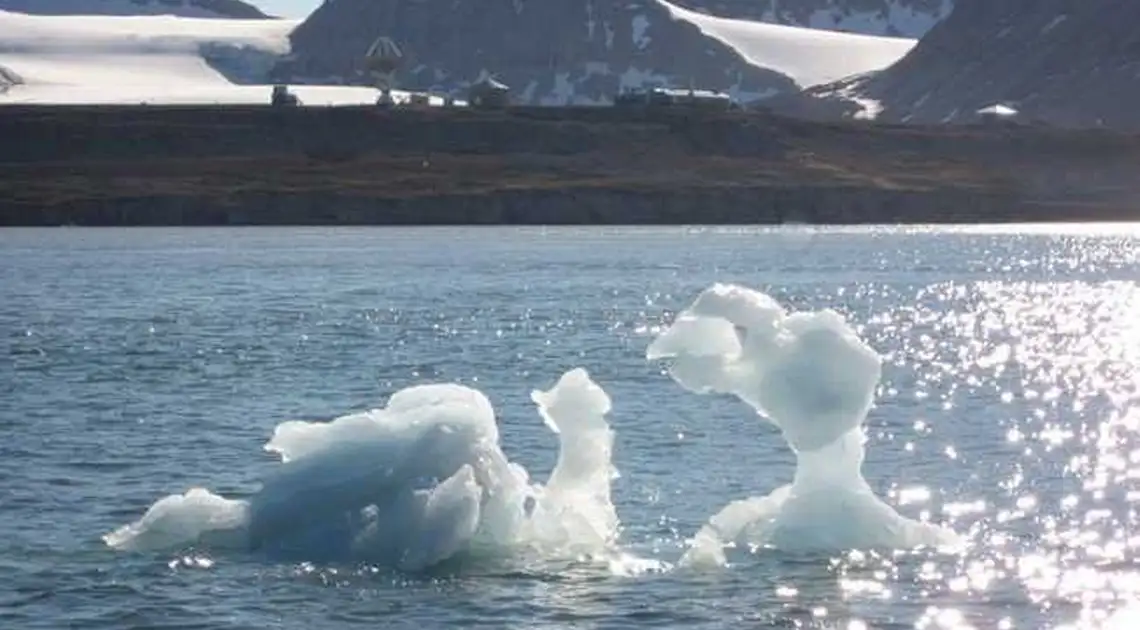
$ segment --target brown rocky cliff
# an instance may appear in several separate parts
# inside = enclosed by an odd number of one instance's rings
[[[1068,133],[1029,129],[915,128],[852,124],[816,124],[760,114],[541,108],[486,112],[460,109],[384,111],[373,108],[327,108],[276,110],[263,107],[10,107],[0,108],[0,136],[13,140],[0,145],[0,225],[115,224],[323,224],[608,223],[945,222],[1133,218],[1140,184],[1122,176],[1140,167],[1140,138],[1109,133]]]

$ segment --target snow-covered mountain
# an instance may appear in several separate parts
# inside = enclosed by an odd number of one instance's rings
[[[298,22],[282,20],[206,19],[165,16],[42,16],[0,12],[0,103],[100,103],[149,104],[268,103],[270,87],[255,81],[279,55],[288,51],[288,35]],[[377,91],[368,88],[333,86],[312,86],[296,90],[305,104],[375,103]]]
[[[1135,0],[958,0],[955,10],[900,61],[878,74],[808,90],[808,101],[798,103],[796,107],[815,115],[876,115],[879,120],[918,123],[968,122],[978,120],[978,111],[997,104],[1018,112],[1022,119],[1066,126],[1092,127],[1101,126],[1140,130],[1140,28],[1140,3]]]
[[[0,0],[0,11],[4,11],[40,15],[173,15],[198,18],[265,19],[270,17],[253,5],[241,0]]]
[[[910,50],[913,40],[855,35],[711,17],[657,0],[546,0],[542,2],[467,0],[336,0],[322,4],[291,36],[293,48],[290,60],[279,67],[279,76],[304,82],[362,82],[363,54],[379,34],[394,38],[406,54],[398,82],[411,88],[455,93],[488,74],[510,85],[518,102],[534,104],[586,104],[607,102],[624,89],[653,86],[706,88],[728,92],[743,103],[887,66]]]
[[[795,26],[868,34],[919,38],[950,13],[954,0],[681,0],[680,5],[714,15]]]

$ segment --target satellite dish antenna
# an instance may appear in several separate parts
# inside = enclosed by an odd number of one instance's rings
[[[395,83],[395,75],[403,60],[403,54],[398,45],[390,37],[380,36],[371,44],[365,55],[365,66],[373,78],[374,83],[381,93],[378,104],[390,105],[394,102],[391,95],[391,90]]]

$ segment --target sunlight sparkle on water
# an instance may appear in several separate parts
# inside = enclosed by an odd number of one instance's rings
[[[872,333],[898,340],[897,349],[886,358],[910,377],[905,383],[884,382],[882,391],[889,399],[916,388],[923,394],[915,399],[939,401],[948,414],[923,417],[912,422],[915,439],[902,441],[900,450],[919,460],[936,453],[953,460],[975,459],[952,444],[938,445],[927,435],[955,415],[998,406],[1004,409],[1002,457],[994,458],[974,473],[980,481],[991,479],[1008,498],[990,501],[942,489],[941,513],[958,529],[967,529],[972,537],[970,559],[950,566],[935,562],[924,563],[917,577],[941,591],[988,594],[1020,587],[1045,611],[1073,610],[1074,628],[1140,628],[1140,614],[1126,606],[1140,598],[1140,572],[1133,568],[1140,537],[1131,533],[1140,527],[1140,403],[1140,290],[1135,282],[998,282],[983,280],[970,283],[949,283],[921,288],[911,308],[871,314]],[[1068,270],[1093,268],[1105,257],[1135,261],[1138,249],[1129,242],[1101,243],[1089,250],[1075,239],[1053,253],[1047,265]],[[917,625],[922,628],[1022,627],[1007,619],[974,618],[967,609],[950,606],[929,608]],[[932,500],[929,489],[901,481],[892,494],[895,504],[923,506]],[[947,302],[959,304],[957,309],[944,309]]]
[[[1140,225],[869,228],[741,229],[696,229],[682,241],[632,234],[579,241],[550,232],[540,247],[505,230],[495,238],[379,238],[354,229],[305,248],[295,233],[268,255],[235,236],[202,258],[151,241],[143,248],[118,236],[112,252],[84,260],[89,232],[79,248],[0,248],[9,296],[0,306],[14,334],[3,339],[18,385],[7,393],[35,429],[14,431],[6,473],[16,479],[9,546],[24,550],[30,568],[11,580],[29,594],[44,584],[105,584],[108,575],[124,579],[119,593],[96,587],[82,615],[100,620],[108,593],[144,615],[153,596],[177,598],[175,624],[225,624],[239,607],[247,625],[312,624],[305,612],[334,610],[363,619],[397,608],[427,628],[453,621],[516,627],[619,624],[635,619],[665,627],[745,627],[1132,630],[1140,621]],[[259,494],[254,484],[269,466],[248,451],[284,420],[303,422],[382,405],[394,392],[424,382],[453,382],[479,389],[491,401],[505,459],[526,468],[474,463],[485,479],[458,470],[454,483],[415,513],[435,534],[365,508],[346,525],[337,510],[298,512],[329,529],[328,535],[284,539],[288,551],[312,541],[344,541],[298,556],[240,561],[248,546],[225,535],[139,557],[86,552],[94,532],[123,525],[125,512],[192,482],[208,484],[238,501]],[[776,396],[747,387],[746,369],[772,369],[761,351],[744,364],[734,350],[709,358],[709,344],[692,343],[690,382],[724,367],[738,396],[692,396],[669,382],[670,366],[645,364],[643,350],[675,323],[697,291],[711,282],[737,282],[760,289],[794,312],[835,311],[882,360],[870,407],[858,420],[867,442],[816,440],[796,422],[802,409],[826,418],[828,396]],[[597,384],[613,395],[614,456],[624,475],[612,480],[619,532],[606,509],[599,520],[606,554],[593,557],[589,540],[561,532],[568,518],[537,519],[534,532],[507,509],[475,513],[478,486],[497,487],[493,471],[542,471],[508,487],[544,491],[543,514],[583,503],[575,493],[546,493],[566,431],[550,433],[525,396],[577,363],[597,368]],[[855,490],[782,509],[784,527],[760,533],[772,519],[744,518],[722,565],[682,563],[695,534],[712,525],[721,534],[737,500],[754,515],[771,511],[762,502],[802,470],[814,471],[857,452],[869,494],[886,499],[864,521],[883,513],[960,534],[954,545],[835,544],[835,535],[850,535]],[[449,553],[452,540],[504,544],[509,555],[480,552],[439,574],[392,571],[380,526],[403,536],[403,548]],[[824,351],[817,360],[779,364],[797,392],[809,391],[843,361]],[[343,472],[346,492],[384,456],[322,458],[325,472]],[[261,504],[262,540],[300,523]],[[418,496],[420,477],[407,476],[409,493],[380,494],[389,504]],[[802,489],[837,485],[818,474],[801,477]],[[780,432],[791,427],[806,448],[794,454]],[[777,406],[778,427],[756,415],[769,400]],[[23,603],[27,613],[62,600],[33,596]],[[444,431],[435,447],[469,445]],[[76,511],[76,491],[98,494]],[[453,268],[440,262],[441,252],[465,262]],[[739,335],[740,351],[763,337]],[[343,440],[345,453],[358,453],[359,440]],[[427,456],[406,458],[410,465],[440,461]],[[312,499],[336,499],[321,485]],[[89,480],[74,485],[78,465]],[[217,502],[222,517],[235,505]],[[69,587],[67,603],[83,599]]]

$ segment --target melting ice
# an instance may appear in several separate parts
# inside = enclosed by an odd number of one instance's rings
[[[790,314],[770,296],[741,286],[717,284],[704,291],[646,350],[649,360],[668,359],[670,376],[682,386],[696,393],[723,393],[738,397],[777,426],[797,457],[793,481],[766,496],[731,502],[698,532],[683,562],[691,564],[723,564],[725,546],[772,547],[787,550],[829,550],[859,548],[901,548],[952,543],[954,534],[936,526],[904,518],[875,496],[861,473],[865,450],[862,424],[869,411],[881,371],[881,359],[834,310]]]
[[[108,545],[121,549],[152,550],[196,545],[296,553],[308,560],[347,558],[415,571],[467,554],[501,555],[504,550],[533,549],[546,556],[614,558],[620,524],[611,499],[613,434],[606,419],[611,400],[583,369],[568,371],[552,389],[531,394],[541,417],[560,440],[558,461],[545,484],[532,483],[526,470],[510,461],[501,449],[495,412],[484,394],[465,386],[442,384],[411,387],[395,393],[384,408],[340,417],[328,423],[286,422],[278,426],[265,448],[281,457],[281,464],[249,501],[223,498],[200,488],[159,500],[137,521],[104,536]],[[881,371],[880,359],[836,312],[788,313],[771,297],[743,287],[717,284],[708,289],[648,346],[648,360],[669,360],[672,379],[693,392],[733,394],[777,426],[798,459],[792,482],[765,496],[732,502],[698,531],[682,561],[691,565],[723,564],[728,546],[773,547],[788,550],[831,550],[933,546],[954,542],[951,531],[904,518],[875,496],[860,472],[865,450],[863,427]]]
[[[152,551],[198,544],[221,547],[283,551],[375,562],[409,571],[427,568],[462,554],[525,547],[576,557],[607,553],[615,543],[619,525],[609,492],[615,472],[611,462],[612,432],[605,417],[610,410],[610,399],[582,368],[567,372],[552,389],[531,394],[545,423],[560,436],[560,458],[545,485],[530,483],[526,469],[509,461],[501,449],[494,410],[484,394],[465,386],[442,384],[411,387],[395,393],[384,408],[341,417],[326,423],[292,421],[279,424],[265,449],[279,455],[282,463],[250,500],[227,499],[198,488],[157,501],[139,520],[104,536],[109,547]]]

